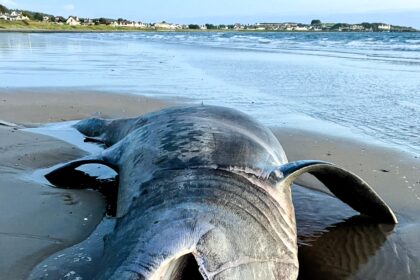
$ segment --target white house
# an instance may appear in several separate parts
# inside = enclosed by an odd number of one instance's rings
[[[181,27],[180,25],[176,24],[169,23],[163,22],[159,23],[155,23],[155,29],[167,29],[171,30],[180,29]]]
[[[111,24],[111,26],[118,27],[116,26],[127,27],[137,27],[138,23],[133,21],[123,20],[119,20],[121,21],[113,21]]]
[[[66,24],[69,25],[73,26],[80,25],[80,22],[78,17],[71,16],[70,15],[66,21]]]
[[[136,26],[137,27],[142,28],[146,28],[150,27],[150,25],[142,22],[138,22]]]
[[[123,26],[131,27],[135,27],[135,24],[137,24],[133,21],[125,21]]]
[[[43,16],[43,22],[49,22],[50,20],[51,19],[47,16]]]
[[[307,26],[297,26],[292,30],[297,31],[308,31],[309,30]]]
[[[135,22],[134,25],[135,27],[140,28],[146,28],[150,27],[150,25],[139,21],[140,22]]]
[[[385,24],[382,24],[378,25],[378,30],[383,31],[390,31],[391,29],[391,25]]]
[[[322,28],[315,26],[311,27],[310,26],[310,30],[318,32],[323,30],[322,29]]]
[[[93,25],[94,25],[94,24],[93,20],[89,18],[84,18],[86,19],[80,20],[82,22],[80,23],[86,26]]]
[[[354,24],[350,26],[349,29],[353,31],[360,31],[364,30],[364,27],[362,25],[358,24]]]
[[[14,11],[9,15],[8,20],[13,21],[17,21],[28,20],[30,19],[26,16],[23,16],[21,12]]]
[[[234,29],[237,30],[243,30],[244,28],[244,26],[242,24],[238,23],[237,22],[234,26]]]

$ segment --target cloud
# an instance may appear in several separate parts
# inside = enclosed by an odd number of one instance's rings
[[[75,6],[72,4],[68,4],[63,7],[64,9],[65,10],[69,12],[71,12],[75,10]]]
[[[0,4],[1,4],[7,7],[13,7],[17,6],[16,2],[13,0],[0,0]]]

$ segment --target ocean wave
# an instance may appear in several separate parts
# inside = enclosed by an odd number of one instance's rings
[[[408,39],[404,42],[411,44],[420,44],[420,39]]]
[[[307,50],[315,49],[321,51],[333,53],[339,53],[347,50],[357,54],[361,54],[380,57],[381,53],[389,55],[389,52],[393,52],[395,57],[401,56],[404,57],[404,52],[409,52],[416,57],[420,59],[420,34],[416,33],[401,34],[379,33],[304,33],[295,34],[287,33],[252,33],[224,32],[211,33],[203,32],[196,32],[194,33],[160,33],[130,34],[127,36],[137,36],[138,39],[167,43],[174,43],[192,45],[242,49],[270,51],[276,51],[284,49]]]

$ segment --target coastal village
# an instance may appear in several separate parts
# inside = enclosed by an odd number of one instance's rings
[[[131,28],[149,30],[162,30],[171,31],[194,30],[212,30],[255,31],[273,31],[296,32],[413,32],[418,31],[411,27],[398,26],[382,23],[362,23],[358,24],[336,23],[324,23],[319,20],[313,19],[310,24],[294,23],[289,22],[281,23],[267,23],[245,24],[238,23],[234,24],[222,24],[218,25],[212,24],[180,24],[164,22],[148,23],[137,21],[132,21],[121,18],[117,19],[98,18],[94,19],[86,18],[80,18],[76,16],[71,16],[67,17],[47,15],[42,13],[36,13],[27,11],[9,10],[5,7],[0,5],[0,21],[12,22],[21,21],[27,22],[34,21],[57,25],[68,25],[73,27],[82,26],[97,26],[99,25],[113,27]]]

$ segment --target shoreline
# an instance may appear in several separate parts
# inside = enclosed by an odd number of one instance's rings
[[[0,234],[0,244],[4,244],[0,251],[0,274],[10,279],[24,279],[35,265],[55,252],[84,240],[101,221],[105,210],[104,200],[100,194],[87,190],[62,190],[26,180],[26,176],[38,169],[47,167],[83,156],[85,153],[72,145],[54,138],[19,130],[20,126],[33,127],[48,123],[75,120],[93,116],[108,118],[132,117],[172,105],[173,103],[142,96],[68,88],[52,89],[11,89],[0,89],[0,125],[2,120],[5,124],[0,126],[0,206],[0,227],[4,229]],[[313,159],[326,160],[345,167],[365,179],[396,212],[400,221],[396,233],[411,237],[413,244],[418,241],[416,228],[420,225],[418,214],[420,207],[420,159],[405,153],[364,142],[332,135],[327,135],[296,129],[275,127],[271,128],[282,144],[290,161],[301,159]],[[299,184],[329,193],[310,176],[299,178]],[[392,243],[396,236],[389,245],[400,246],[400,243]]]
[[[420,33],[420,30],[412,31],[297,31],[289,30],[291,31],[277,30],[230,30],[218,29],[204,30],[186,29],[182,30],[158,29],[125,29],[121,30],[111,29],[101,29],[79,30],[70,30],[48,29],[14,29],[0,28],[0,33],[143,33],[158,32],[178,33],[191,33],[195,32],[210,33],[221,33],[219,32],[234,33],[236,32],[241,33],[313,33],[317,34],[328,33],[365,33],[369,34],[376,33]]]

